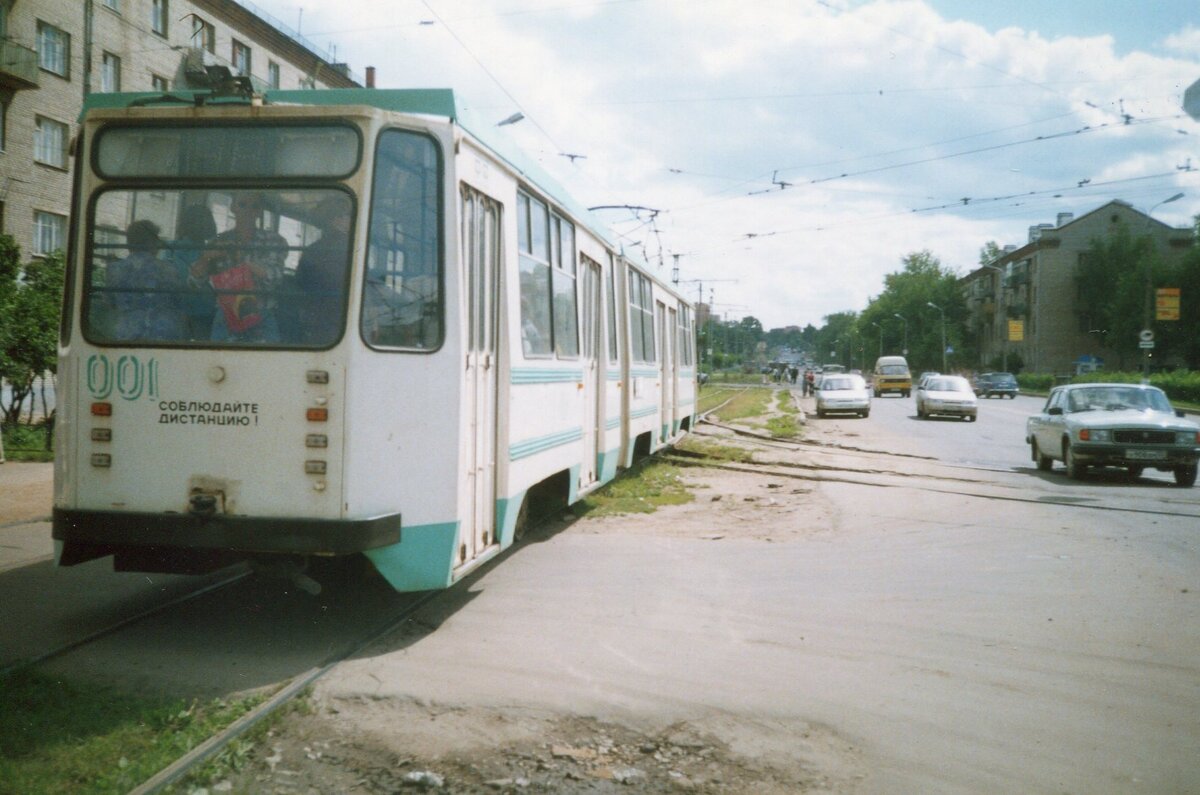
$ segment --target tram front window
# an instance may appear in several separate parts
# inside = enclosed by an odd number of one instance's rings
[[[325,348],[339,341],[345,324],[354,206],[351,195],[337,189],[284,190],[231,188],[195,190],[110,190],[99,195],[91,207],[83,309],[84,335],[96,344],[286,347]]]

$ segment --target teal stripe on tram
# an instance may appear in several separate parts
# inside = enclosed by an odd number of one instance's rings
[[[696,375],[694,369],[689,368],[687,369],[681,369],[679,374],[683,378],[692,378]]]
[[[562,445],[581,440],[583,436],[582,428],[575,428],[545,436],[521,441],[511,444],[509,448],[510,460],[515,461]]]
[[[622,379],[622,375],[620,371],[607,371],[607,381],[619,381]]]
[[[566,368],[514,368],[511,372],[511,384],[557,383],[571,383],[583,380],[583,369]]]
[[[364,551],[373,565],[395,590],[403,592],[444,588],[451,584],[455,542],[458,536],[459,522],[451,522],[414,526],[406,526],[402,528],[401,542],[389,546]]]
[[[658,406],[651,406],[630,411],[630,419],[637,419],[653,415],[658,411]]]
[[[514,539],[516,524],[521,504],[527,491],[521,491],[511,497],[496,499],[496,533],[501,549],[506,548],[512,544]]]
[[[631,369],[630,376],[639,377],[651,378],[656,377],[660,374],[659,370],[651,368],[643,368],[639,369]]]
[[[598,462],[599,482],[604,483],[612,481],[616,476],[619,459],[619,447],[608,451],[598,453]]]
[[[611,430],[619,428],[621,421],[620,415],[606,420],[605,427],[606,430]]]

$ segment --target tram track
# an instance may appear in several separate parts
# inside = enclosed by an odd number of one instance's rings
[[[1163,517],[1200,518],[1200,502],[1183,501],[1182,506],[1194,506],[1195,510],[1184,510],[1114,505],[1099,498],[1087,502],[1077,497],[1052,493],[1030,494],[1028,489],[998,482],[989,484],[991,488],[1006,490],[1018,488],[1021,494],[1008,494],[972,489],[957,485],[940,488],[927,482],[954,484],[979,484],[980,479],[935,472],[914,472],[876,467],[866,468],[808,462],[786,462],[776,461],[746,464],[713,461],[701,453],[674,451],[665,458],[680,465],[712,467],[730,471],[807,481],[912,489],[932,493],[947,494],[981,500],[1055,506]],[[816,450],[928,461],[943,468],[1007,474],[1011,471],[984,467],[969,467],[940,463],[936,458],[818,442],[800,442],[776,439],[743,429],[705,420],[709,424],[750,439],[765,448],[795,451]],[[1174,500],[1160,498],[1158,502],[1170,505]],[[883,478],[893,478],[897,482],[889,482]]]
[[[59,658],[129,627],[200,597],[231,586],[249,577],[253,573],[247,570],[237,572],[200,588],[180,595],[115,622],[81,637],[47,651],[12,662],[0,669],[0,679],[22,670]]]

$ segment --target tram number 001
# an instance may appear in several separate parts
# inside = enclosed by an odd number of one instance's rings
[[[155,398],[158,394],[158,362],[152,358],[143,363],[137,356],[125,355],[118,357],[114,363],[106,354],[96,354],[89,357],[87,364],[87,388],[93,399],[102,400],[109,398],[115,391],[122,399],[131,401],[144,397]]]

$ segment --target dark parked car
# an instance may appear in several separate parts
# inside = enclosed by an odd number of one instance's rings
[[[1019,387],[1013,374],[1005,372],[981,373],[975,380],[974,390],[977,396],[989,398],[993,396],[1008,397],[1014,399],[1019,393]]]

